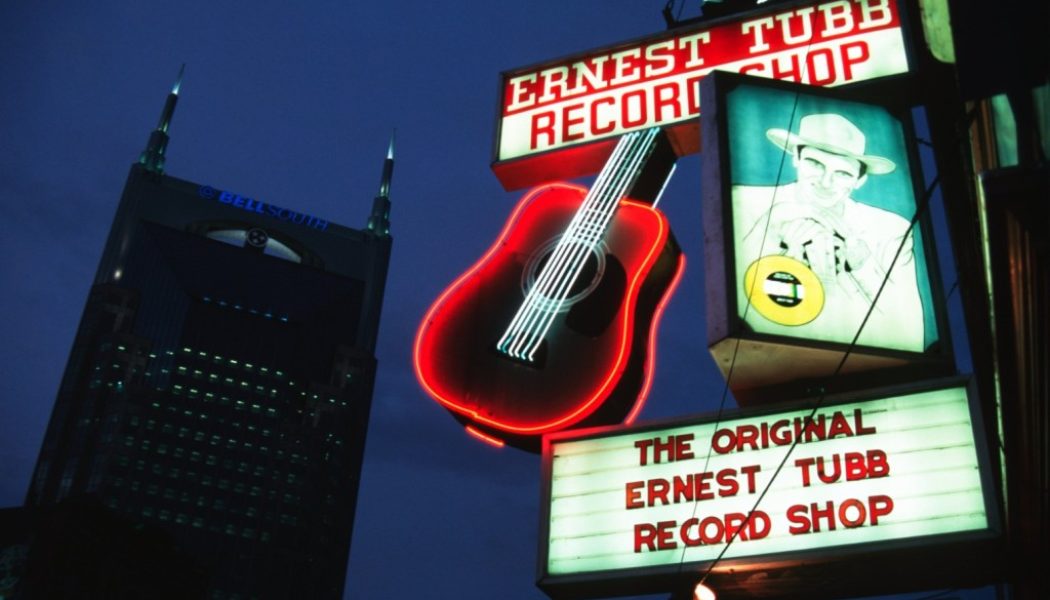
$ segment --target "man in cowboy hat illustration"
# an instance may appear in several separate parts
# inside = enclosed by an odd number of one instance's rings
[[[766,138],[790,156],[797,175],[795,182],[778,186],[733,186],[734,232],[737,242],[738,268],[743,269],[761,257],[780,256],[790,258],[799,272],[778,277],[812,282],[810,292],[822,294],[822,303],[805,323],[789,322],[775,306],[773,311],[748,310],[744,320],[758,331],[808,337],[830,341],[851,341],[886,278],[886,284],[858,343],[914,351],[923,351],[923,312],[917,284],[909,220],[897,214],[854,200],[850,195],[866,183],[869,177],[892,173],[897,167],[889,158],[866,154],[866,137],[855,124],[838,114],[812,114],[801,117],[798,133],[776,128],[767,130]],[[745,298],[763,299],[757,286],[744,290]],[[902,239],[906,239],[898,261],[892,262]]]

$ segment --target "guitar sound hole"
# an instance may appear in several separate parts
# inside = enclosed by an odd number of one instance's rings
[[[571,254],[578,257],[581,252],[586,252],[586,257],[575,258],[577,263],[582,259],[583,263],[579,268],[579,274],[562,302],[557,304],[557,291],[563,289],[563,285],[558,284],[569,270],[563,263],[561,271],[555,278],[556,284],[538,295],[537,300],[545,310],[567,311],[575,304],[583,300],[595,290],[600,283],[606,267],[606,245],[602,244],[595,248],[585,249],[579,246],[570,249]],[[523,293],[527,294],[541,278],[556,248],[559,237],[549,241],[530,258],[523,273],[522,282]]]

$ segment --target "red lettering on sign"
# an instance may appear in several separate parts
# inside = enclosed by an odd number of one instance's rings
[[[735,449],[736,443],[736,439],[732,430],[726,429],[719,429],[715,434],[712,440],[712,447],[718,454],[725,454]]]
[[[846,481],[854,481],[869,478],[886,477],[889,473],[889,466],[886,454],[883,450],[868,450],[864,454],[856,452],[848,452],[843,455],[833,454],[827,462],[823,457],[797,459],[794,464],[798,467],[801,473],[803,487],[809,487],[811,483],[811,468],[815,466],[815,472],[820,481],[826,484],[834,483],[840,480],[844,472]]]
[[[716,476],[716,480],[720,487],[719,492],[719,496],[723,497],[736,495],[740,489],[736,479],[736,470],[730,468],[719,471]]]
[[[829,531],[835,530],[838,523],[847,528],[860,527],[868,523],[873,526],[879,524],[879,519],[891,513],[894,506],[892,498],[885,495],[868,496],[866,503],[859,499],[850,498],[840,503],[837,507],[833,501],[826,501],[823,505],[816,503],[791,505],[785,513],[790,524],[789,531],[792,535],[814,533],[822,531],[821,521],[825,521],[824,528]]]
[[[651,126],[678,126],[700,114],[697,82],[714,68],[820,86],[837,85],[903,73],[909,68],[900,20],[899,0],[827,0],[802,6],[769,10],[765,15],[744,21],[727,20],[655,35],[647,39],[596,50],[585,55],[507,74],[503,79],[500,137],[497,152],[501,161]]]
[[[864,426],[862,409],[855,409],[851,419],[841,411],[836,411],[830,415],[820,414],[815,416],[797,417],[791,420],[781,419],[772,423],[764,422],[757,424],[742,424],[732,428],[723,428],[716,431],[712,439],[712,448],[720,454],[748,449],[756,450],[776,446],[791,445],[796,439],[800,444],[842,437],[876,434],[876,428]]]
[[[659,437],[634,441],[634,446],[639,449],[639,465],[646,466],[650,460],[650,448],[653,463],[670,462],[695,458],[691,446],[691,441],[695,438],[693,433],[669,436],[665,440]]]
[[[869,497],[869,510],[871,517],[871,521],[872,525],[877,525],[879,517],[887,515],[893,510],[894,506],[892,498],[886,495],[878,495]]]
[[[656,500],[660,500],[663,505],[668,504],[668,497],[669,485],[667,479],[653,479],[648,481],[648,485],[647,506],[653,506]]]
[[[846,81],[850,81],[854,78],[853,71],[853,66],[861,63],[870,58],[870,52],[867,42],[860,41],[843,44],[839,49],[843,71],[843,76]]]
[[[757,450],[759,446],[757,442],[758,436],[758,429],[752,425],[742,425],[737,428],[737,450],[741,450],[745,446],[749,446],[753,449]]]
[[[656,86],[653,91],[655,120],[659,121],[674,120],[681,118],[682,112],[679,100],[679,86],[673,82]]]
[[[634,552],[638,553],[642,551],[643,545],[650,551],[654,550],[656,533],[656,527],[648,523],[635,524],[634,533]]]
[[[655,478],[642,481],[634,481],[624,484],[625,502],[627,509],[639,508],[649,506],[696,502],[714,499],[716,492],[719,497],[728,497],[737,495],[746,486],[747,493],[754,494],[757,488],[756,476],[760,471],[760,465],[750,465],[739,468],[727,468],[714,472],[703,472],[675,475],[670,478]],[[712,490],[712,479],[717,486],[717,490]]]
[[[863,525],[867,516],[867,512],[863,503],[856,499],[848,499],[840,505],[839,512],[839,519],[846,528],[854,528]],[[849,516],[852,508],[853,517]]]
[[[641,495],[640,488],[644,487],[644,481],[628,482],[625,487],[626,497],[626,509],[631,510],[629,509],[641,508],[645,506],[641,499]]]
[[[611,132],[616,128],[616,123],[615,119],[611,119],[600,125],[598,121],[598,106],[615,106],[615,100],[610,97],[596,99],[592,104],[590,113],[591,131],[592,135],[599,136]]]
[[[581,115],[572,115],[583,111],[584,106],[581,102],[567,106],[563,109],[562,130],[562,141],[575,141],[585,138],[585,129],[578,127],[574,130],[572,129],[576,126],[584,125],[586,121],[585,117]]]
[[[554,129],[555,125],[555,114],[552,110],[535,114],[532,118],[530,148],[535,149],[541,146],[540,137],[546,136],[545,146],[555,144],[556,136]]]
[[[638,553],[642,551],[643,547],[650,551],[656,550],[675,549],[677,545],[673,538],[674,534],[673,529],[675,525],[675,521],[662,521],[655,524],[644,523],[636,524],[634,530],[634,552]]]
[[[647,439],[635,441],[634,446],[640,450],[639,466],[646,466],[648,459],[647,449],[653,444],[654,439]]]
[[[711,515],[703,517],[692,517],[682,522],[681,526],[677,528],[678,539],[687,547],[728,543],[732,538],[742,542],[762,539],[768,536],[771,530],[771,520],[768,514],[763,511],[756,511],[750,514],[738,513],[729,513],[722,516]],[[664,521],[654,524],[635,524],[635,535],[634,552],[650,551],[677,547],[677,542],[669,538],[676,521]]]
[[[748,493],[753,495],[756,491],[756,475],[760,470],[760,465],[749,465],[740,468],[741,473],[747,476]]]

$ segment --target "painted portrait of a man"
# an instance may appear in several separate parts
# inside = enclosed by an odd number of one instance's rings
[[[864,322],[858,344],[921,353],[937,335],[922,299],[930,296],[926,263],[915,242],[920,232],[910,226],[916,204],[901,123],[882,108],[823,98],[799,98],[792,93],[741,88],[729,96],[733,234],[739,317],[755,332],[791,336],[837,343],[849,343]]]

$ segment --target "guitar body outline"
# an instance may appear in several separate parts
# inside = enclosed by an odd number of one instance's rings
[[[632,421],[640,410],[651,383],[656,331],[664,304],[670,297],[684,267],[684,258],[663,214],[648,204],[621,199],[602,242],[593,252],[603,254],[603,268],[585,275],[600,277],[598,283],[583,281],[581,298],[559,311],[534,363],[513,359],[494,347],[525,297],[523,272],[542,258],[535,255],[560,235],[583,201],[588,188],[560,182],[535,188],[520,200],[497,239],[474,265],[457,278],[431,305],[418,328],[413,348],[413,364],[417,378],[427,393],[470,428],[526,450],[538,451],[541,434],[572,428]]]

